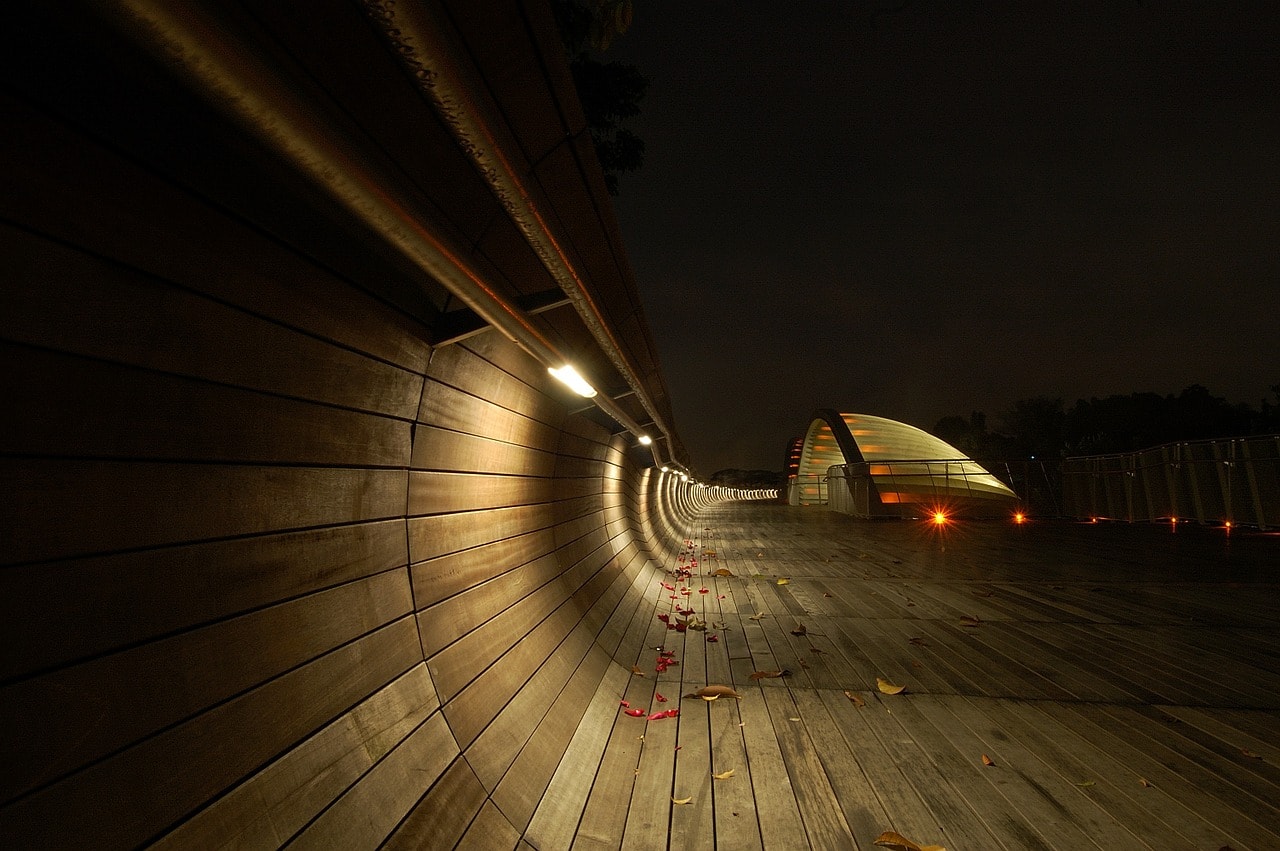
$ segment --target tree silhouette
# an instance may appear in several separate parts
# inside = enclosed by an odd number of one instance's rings
[[[570,68],[609,193],[616,196],[619,192],[619,175],[624,172],[638,170],[644,162],[644,141],[621,123],[639,114],[639,107],[649,83],[636,66],[615,61],[603,62],[591,55],[591,51],[604,52],[614,39],[629,28],[632,18],[632,0],[554,0],[553,8],[567,54]]]

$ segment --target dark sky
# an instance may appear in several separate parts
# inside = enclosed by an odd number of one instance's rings
[[[1260,403],[1280,377],[1280,2],[1078,0],[1066,3],[910,2],[900,11],[877,15],[863,2],[676,2],[636,0],[634,25],[603,58],[632,62],[652,81],[640,116],[629,124],[647,143],[644,170],[624,176],[616,207],[672,395],[677,427],[701,475],[726,467],[780,469],[787,439],[802,434],[817,407],[881,415],[929,428],[942,416],[984,410],[992,420],[1019,399],[1041,396],[1077,398],[1143,391],[1174,393],[1195,382],[1234,402]]]

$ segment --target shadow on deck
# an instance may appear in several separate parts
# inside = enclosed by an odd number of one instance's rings
[[[1038,523],[1017,527],[992,522],[955,525],[939,531],[913,523],[861,523],[817,509],[731,502],[701,511],[684,552],[697,563],[687,581],[668,575],[673,591],[654,583],[654,616],[639,613],[632,629],[647,629],[634,674],[616,669],[603,682],[526,834],[534,847],[633,848],[869,848],[884,830],[948,848],[1280,848],[1280,615],[1276,575],[1280,539],[1196,528]],[[692,608],[707,630],[674,631],[656,616],[676,610]],[[742,700],[682,698],[708,683],[733,685]],[[621,701],[652,713],[679,706],[679,717],[650,720],[625,715]],[[897,696],[880,693],[877,678],[906,688]],[[753,679],[754,672],[780,672],[786,676]]]

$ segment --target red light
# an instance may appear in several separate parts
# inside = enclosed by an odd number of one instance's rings
[[[1025,514],[1019,512],[1014,514],[1014,523],[1021,524],[1025,522],[1026,518]]]

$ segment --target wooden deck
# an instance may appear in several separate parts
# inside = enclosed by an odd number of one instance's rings
[[[536,848],[870,848],[883,830],[951,849],[1278,849],[1280,839],[1280,537],[1183,527],[975,522],[934,529],[910,522],[866,523],[814,508],[737,503],[706,509],[688,535],[697,564],[687,582],[671,575],[633,620],[636,674],[620,668],[606,675],[523,839]],[[693,608],[707,630],[670,631],[657,614],[676,622],[675,607]],[[743,697],[708,701],[683,696],[707,684],[731,684]],[[650,719],[625,715],[622,701],[650,713],[679,707],[679,717]],[[906,687],[900,695],[881,694],[876,678]],[[786,673],[785,677],[753,679],[753,672]]]

